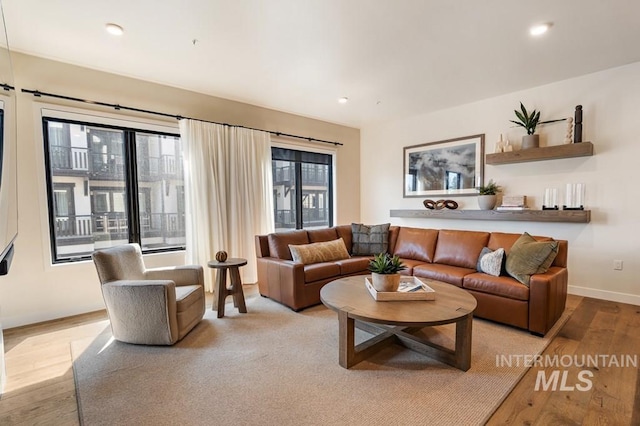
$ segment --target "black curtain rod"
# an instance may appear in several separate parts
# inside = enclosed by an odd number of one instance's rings
[[[195,118],[149,110],[102,102],[89,100],[67,96],[43,92],[37,90],[25,89],[21,89],[22,92],[31,94],[35,97],[49,97],[71,101],[84,103],[112,108],[116,110],[125,110],[139,112],[154,115],[173,118],[179,120],[184,119],[188,119],[231,127],[243,128],[251,130],[264,131],[274,135],[306,140],[310,142],[315,142],[329,144],[336,146],[344,146],[339,142],[323,140],[310,137],[306,137],[279,132],[253,128],[240,125],[234,125],[226,123],[222,123]],[[7,90],[6,85],[1,85]],[[12,89],[14,87],[7,86]]]

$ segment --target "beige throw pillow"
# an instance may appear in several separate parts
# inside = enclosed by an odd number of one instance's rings
[[[531,236],[525,232],[513,245],[507,257],[506,264],[506,270],[508,274],[525,285],[529,286],[531,274],[546,272],[557,255],[558,249],[558,241],[537,241]]]
[[[311,264],[346,259],[351,258],[346,248],[346,246],[342,238],[339,239],[325,242],[321,242],[302,245],[289,245],[293,261],[305,264]]]

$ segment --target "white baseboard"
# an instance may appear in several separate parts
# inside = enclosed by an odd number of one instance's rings
[[[611,301],[636,305],[640,306],[640,295],[629,294],[596,289],[574,286],[569,285],[568,288],[568,293],[570,294]]]

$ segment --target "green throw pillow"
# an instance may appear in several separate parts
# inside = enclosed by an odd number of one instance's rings
[[[390,223],[370,226],[367,225],[352,223],[352,255],[374,255],[387,252],[388,246],[389,229]]]
[[[506,264],[506,270],[509,275],[525,285],[529,286],[531,275],[546,272],[557,255],[558,249],[558,241],[537,241],[531,236],[525,232],[513,245],[507,257]]]

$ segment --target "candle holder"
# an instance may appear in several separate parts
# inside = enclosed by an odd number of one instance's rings
[[[558,206],[557,197],[558,193],[557,188],[546,188],[544,193],[542,210],[559,210]]]
[[[576,184],[566,184],[566,190],[565,203],[563,206],[563,210],[584,210],[585,188],[585,184],[578,183]]]

